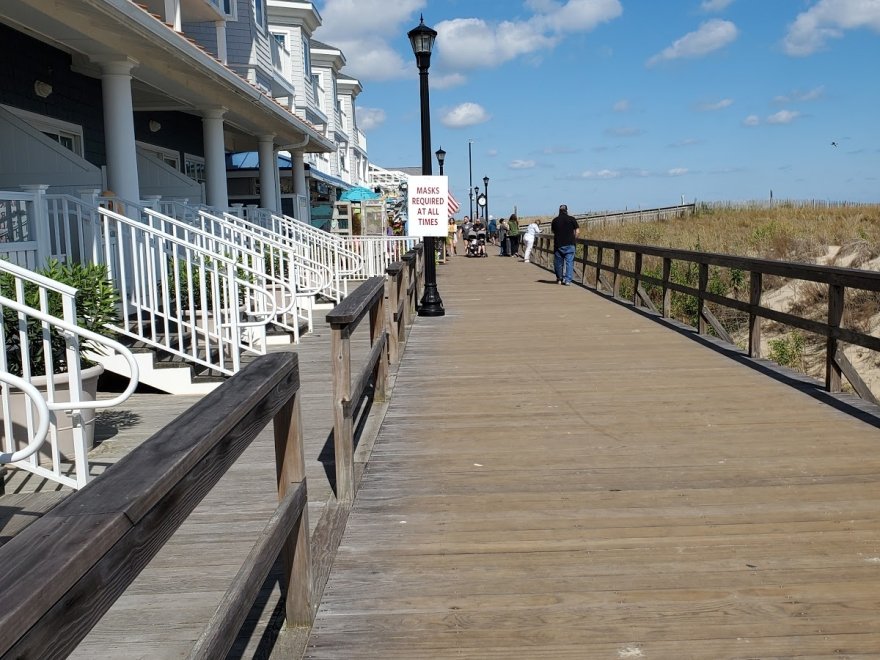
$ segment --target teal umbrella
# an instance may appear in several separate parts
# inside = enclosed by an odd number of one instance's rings
[[[342,201],[359,202],[365,200],[371,200],[380,199],[381,195],[365,187],[355,187],[345,191],[340,195],[339,200]]]

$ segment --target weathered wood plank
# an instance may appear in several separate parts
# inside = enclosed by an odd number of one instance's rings
[[[491,259],[458,261],[441,272],[440,286],[449,315],[440,321],[420,321],[413,327],[385,419],[334,563],[304,658],[816,657],[872,657],[880,648],[880,628],[875,611],[880,524],[875,514],[880,494],[880,459],[875,452],[878,422],[858,409],[853,398],[824,396],[820,383],[791,378],[796,388],[744,364],[740,352],[701,344],[588,289],[548,286],[545,272]],[[501,327],[504,340],[481,342],[478,351],[462,337],[497,337]]]

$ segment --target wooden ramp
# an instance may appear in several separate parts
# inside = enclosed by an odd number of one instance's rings
[[[667,658],[880,658],[880,434],[875,416],[796,378],[773,377],[774,369],[749,362],[578,286],[556,286],[553,274],[494,254],[488,259],[457,258],[439,269],[439,286],[448,315],[416,322],[398,374],[394,394],[366,471],[305,652],[306,658]]]

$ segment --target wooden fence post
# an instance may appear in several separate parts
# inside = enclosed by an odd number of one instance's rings
[[[840,327],[844,311],[845,288],[838,284],[830,284],[828,291],[828,322],[830,333],[826,340],[826,390],[830,392],[841,392],[841,375],[842,371],[836,360],[836,355],[838,348],[838,341],[837,332]]]
[[[400,320],[397,316],[397,312],[399,308],[400,296],[399,285],[402,278],[402,268],[395,271],[393,275],[386,277],[385,284],[385,312],[386,318],[385,322],[389,333],[388,340],[388,361],[395,365],[399,362],[400,356],[399,334]]]
[[[349,329],[348,325],[331,324],[331,348],[333,360],[334,447],[337,498],[339,502],[353,500],[354,486],[353,443],[353,411],[349,409],[351,394],[351,357]]]
[[[308,506],[305,506],[284,546],[284,578],[282,585],[284,593],[287,626],[311,626],[314,610],[312,604],[312,577],[309,533]],[[293,487],[306,481],[301,412],[301,394],[298,388],[293,397],[279,410],[274,419],[274,431],[276,466],[279,500],[280,502]]]
[[[382,355],[376,365],[374,375],[374,401],[379,402],[386,402],[388,397],[387,385],[388,377],[388,350],[389,338],[386,334],[386,310],[384,295],[379,298],[379,302],[371,308],[369,313],[370,321],[370,341],[371,347],[384,339],[386,345]],[[386,286],[388,281],[386,277]]]
[[[753,311],[749,315],[749,356],[756,359],[761,357],[762,352],[761,345],[761,317]],[[762,273],[758,272],[752,271],[750,275],[750,306],[755,307],[760,306],[762,289]]]
[[[672,292],[669,286],[671,271],[671,266],[672,262],[671,258],[665,257],[663,260],[663,271],[662,278],[663,282],[662,289],[662,316],[668,319],[671,315],[671,294]]]
[[[603,261],[603,249],[601,246],[597,246],[597,257],[595,271],[596,269],[596,292],[600,291],[601,277],[601,273]]]
[[[619,297],[621,278],[619,277],[620,259],[620,249],[614,249],[613,260],[612,294],[615,299]]]
[[[582,259],[582,271],[581,284],[585,286],[588,284],[588,269],[587,265],[589,253],[589,244],[585,239],[582,244],[583,248]]]
[[[642,253],[636,252],[634,255],[634,274],[633,281],[634,279],[633,294],[633,304],[637,309],[639,306],[639,292],[643,257]]]
[[[707,291],[709,266],[705,263],[699,263],[699,277],[697,306],[698,328],[698,333],[702,335],[707,333],[708,325],[703,313],[705,305],[704,293]]]

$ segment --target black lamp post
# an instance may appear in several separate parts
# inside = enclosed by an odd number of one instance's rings
[[[474,209],[475,195],[471,192],[470,188],[473,187],[472,162],[472,145],[473,141],[469,139],[468,144],[468,151],[469,173],[469,187],[470,209],[470,217],[473,218],[474,213]]]
[[[483,180],[484,184],[485,205],[484,210],[484,217],[486,220],[487,226],[488,224],[489,213],[488,192],[489,176],[484,176]]]
[[[474,185],[474,200],[476,204],[475,213],[474,219],[478,218],[480,217],[479,198],[479,187]]]
[[[407,33],[415,55],[420,76],[421,136],[422,176],[432,175],[428,73],[432,48],[437,35],[436,31],[425,25],[422,15],[419,25]],[[419,316],[442,316],[446,314],[436,284],[435,238],[428,236],[424,238],[425,280],[425,289],[418,312]]]
[[[439,174],[442,175],[444,174],[444,164],[446,153],[441,146],[435,153],[439,166]]]

